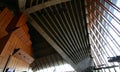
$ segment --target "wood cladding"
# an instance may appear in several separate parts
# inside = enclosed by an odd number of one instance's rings
[[[26,16],[22,13],[21,13],[17,15],[13,17],[13,18],[10,23],[7,27],[7,29],[6,27],[7,32],[11,32],[15,30],[16,28],[20,27],[26,23]]]
[[[0,39],[8,34],[6,30],[5,30],[8,25],[12,19],[13,17],[12,13],[11,12],[8,8],[6,8],[1,12],[0,13]]]
[[[26,24],[23,25],[19,28],[12,32],[16,35],[18,36],[16,37],[19,37],[22,41],[23,42],[27,45],[28,45],[28,46],[32,44],[32,42],[30,40],[30,36],[28,32],[28,28]]]
[[[8,34],[7,31],[3,30],[5,29],[0,28],[0,39]]]
[[[1,53],[9,37],[9,35],[5,36],[4,37],[0,39],[0,53]]]
[[[14,53],[14,49],[19,48],[24,52],[25,55],[26,53],[26,57],[29,57],[29,60],[28,60],[21,58],[14,56],[11,57],[9,62],[7,66],[7,67],[12,68],[14,68],[16,71],[17,72],[27,71],[29,66],[30,61],[29,61],[30,59],[32,63],[33,58],[31,57],[32,55],[32,50],[31,46],[32,42],[30,40],[30,36],[28,32],[29,30],[26,23],[26,16],[22,13],[18,14],[20,15],[14,16],[13,16],[11,12],[10,13],[9,9],[6,8],[0,13],[0,22],[1,20],[0,25],[0,72],[2,72],[2,71],[4,68],[9,56],[12,55],[13,51]],[[1,15],[1,13],[2,13],[4,14]],[[3,21],[2,21],[1,19],[3,19]],[[5,31],[6,33],[6,34],[4,33]],[[7,17],[9,18],[6,18]]]
[[[24,62],[21,60],[20,60],[17,58],[13,56],[12,56],[8,64],[7,68],[11,68],[15,69],[16,72],[28,71],[29,64],[25,62]]]
[[[35,60],[29,55],[21,49],[19,49],[13,56],[26,62],[30,64]]]
[[[12,20],[13,16],[11,12],[8,8],[5,8],[0,14],[0,25],[2,29],[6,29],[6,28],[10,22]]]

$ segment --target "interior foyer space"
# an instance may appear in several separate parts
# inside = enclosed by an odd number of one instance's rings
[[[0,72],[120,72],[120,0],[0,0]]]

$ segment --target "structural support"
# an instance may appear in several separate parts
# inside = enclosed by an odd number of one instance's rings
[[[37,11],[51,6],[65,2],[69,1],[71,0],[51,0],[44,3],[40,4],[39,4],[30,8],[26,9],[25,13],[26,11],[28,14],[33,13]]]
[[[25,10],[25,8],[26,0],[18,0],[19,8],[21,11]]]
[[[75,68],[77,71],[78,72],[86,72],[87,69],[92,66],[93,62],[92,64],[92,58],[88,57],[89,58],[86,58],[77,64],[77,67]]]
[[[30,22],[33,27],[39,32],[39,34],[43,36],[46,40],[58,53],[69,63],[75,68],[76,68],[76,66],[72,61],[64,52],[51,38],[49,36],[40,26],[29,14],[28,17],[28,22]]]

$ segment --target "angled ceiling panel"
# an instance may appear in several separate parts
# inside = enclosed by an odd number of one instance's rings
[[[65,60],[69,60],[67,61],[70,62],[72,61],[73,64],[77,66],[80,62],[89,57],[90,57],[90,47],[88,34],[87,29],[87,25],[85,21],[84,1],[77,0],[73,0],[64,2],[53,5],[46,6],[36,10],[32,12],[28,12],[31,11],[30,9],[34,8],[36,5],[36,8],[40,6],[41,3],[40,3],[36,0],[37,4],[33,6],[30,4],[35,3],[31,1],[28,8],[27,6],[26,13],[27,11],[29,15],[29,17],[31,17],[34,22],[33,22],[29,20],[29,22],[31,22],[34,27],[35,23],[36,25],[35,29],[40,32],[40,33],[50,44]],[[47,2],[47,1],[43,2],[42,3],[43,4]],[[51,44],[50,39],[53,42]],[[60,49],[63,52],[59,52]],[[47,36],[49,38],[46,38],[46,34]],[[41,29],[42,27],[42,31],[41,33]],[[54,43],[56,46],[53,45],[53,44]],[[63,1],[65,0],[61,0]],[[66,59],[67,57],[68,59]],[[56,48],[57,47],[59,48]]]

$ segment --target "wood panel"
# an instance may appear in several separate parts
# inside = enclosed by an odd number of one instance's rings
[[[28,32],[29,30],[26,24],[26,16],[22,13],[21,13],[13,18],[13,16],[11,12],[6,8],[0,13],[0,36],[1,34],[0,38],[1,36],[0,41],[0,72],[2,72],[2,71],[4,68],[9,57],[9,56],[13,54],[14,49],[20,48],[22,50],[27,54],[30,56],[32,56],[32,50],[31,46],[32,42],[30,40],[30,36]],[[8,65],[6,66],[8,67],[17,69],[16,70],[16,72],[28,71],[27,70],[29,66],[29,63],[26,62],[18,58],[16,58],[12,56],[10,59],[10,61]],[[3,20],[1,19],[6,18]]]
[[[15,69],[16,72],[28,71],[29,65],[28,63],[24,62],[21,60],[13,56],[12,56],[8,65],[7,68],[11,68]]]
[[[16,24],[16,27],[19,27],[23,25],[24,24],[26,24],[26,18],[25,14],[21,13],[19,19]]]
[[[9,25],[8,25],[6,29],[8,31],[6,32],[11,32],[15,30],[16,28],[20,27],[25,24],[26,24],[26,18],[25,14],[21,13],[15,16],[14,17],[11,21]]]
[[[7,8],[5,8],[0,14],[0,27],[1,25],[2,29],[6,29],[6,28],[10,22],[12,20],[13,16],[12,12]]]
[[[6,9],[2,9],[4,10],[0,12],[0,19],[1,21],[3,17],[7,14],[8,10],[8,8],[4,8]]]
[[[0,28],[0,39],[7,35],[8,34],[4,29]]]
[[[23,43],[20,43],[24,46],[22,47],[20,48],[24,48],[22,49],[27,52],[27,53],[31,55],[31,47],[32,43],[30,39],[30,36],[28,32],[28,28],[26,26],[28,25],[24,24],[26,25],[23,25],[19,28],[14,31],[13,30],[13,34],[14,34],[22,41],[18,41]],[[20,44],[17,45],[20,46]],[[26,45],[23,45],[24,44]]]
[[[0,12],[0,39],[8,34],[5,29],[6,29],[6,28],[11,21],[13,17],[13,15],[11,11],[7,8],[4,8],[2,12]]]
[[[1,56],[3,57],[3,61],[1,65],[0,64],[0,68],[2,68],[3,69],[6,63],[9,56],[10,55],[11,55],[13,51],[16,46],[17,40],[16,36],[11,34],[4,47],[2,51]]]
[[[16,48],[20,48],[24,51],[30,55],[32,55],[32,47],[31,49],[32,41],[31,43],[29,33],[25,33],[25,32],[21,27],[17,29],[18,30],[13,31],[12,35],[16,36],[17,39]],[[25,44],[28,43],[29,43],[29,45]],[[29,42],[30,40],[30,44]],[[12,36],[11,37],[12,39]]]
[[[12,13],[9,11],[8,11],[6,15],[5,15],[3,19],[2,17],[2,21],[0,21],[1,26],[3,29],[7,29],[6,28],[12,19],[13,17]]]
[[[0,55],[5,45],[9,38],[9,35],[5,36],[4,37],[0,39]]]
[[[26,62],[30,64],[34,61],[34,59],[24,51],[21,49],[19,49],[13,56]]]
[[[5,45],[3,50],[2,51],[1,56],[3,57],[3,61],[0,65],[0,68],[4,68],[6,62],[10,54],[11,55],[12,54],[15,48],[20,48],[27,53],[27,54],[32,55],[32,51],[30,46],[25,45],[21,40],[16,34],[12,33],[7,41],[7,43]],[[24,61],[23,60],[23,62],[24,62]]]

